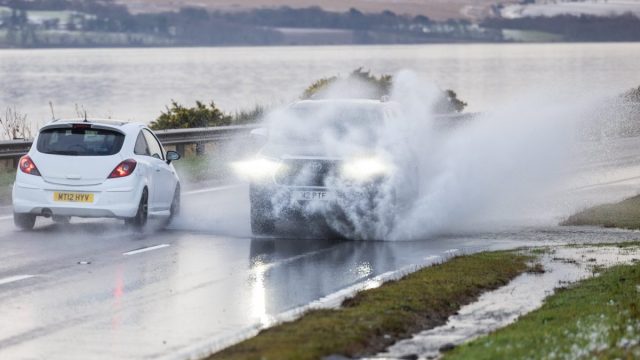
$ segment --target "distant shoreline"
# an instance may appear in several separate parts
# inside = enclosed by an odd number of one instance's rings
[[[280,44],[268,45],[183,45],[161,46],[111,46],[107,45],[103,46],[83,47],[4,47],[0,46],[0,51],[11,50],[100,50],[115,49],[119,50],[134,49],[195,49],[199,48],[206,49],[213,49],[218,48],[222,49],[245,48],[259,49],[260,48],[320,48],[343,47],[360,47],[364,48],[369,47],[409,47],[413,46],[418,47],[424,46],[457,45],[538,45],[542,44],[551,45],[567,45],[574,44],[585,45],[592,44],[596,45],[607,44],[640,44],[640,41],[579,41],[527,42],[468,42],[461,41],[457,42],[440,42],[418,43],[391,43],[369,44],[327,44],[305,45]]]
[[[67,0],[0,0],[0,48],[64,48],[218,46],[380,45],[387,44],[476,43],[531,42],[538,43],[575,41],[580,42],[596,41],[601,42],[640,41],[640,18],[632,13],[614,14],[608,16],[582,15],[560,13],[553,16],[519,17],[501,17],[500,6],[493,5],[479,13],[462,17],[434,18],[424,15],[409,15],[396,6],[377,12],[368,12],[352,7],[343,11],[326,10],[318,6],[246,8],[235,11],[213,11],[204,7],[182,7],[175,11],[132,13],[125,4],[92,0],[74,2]]]

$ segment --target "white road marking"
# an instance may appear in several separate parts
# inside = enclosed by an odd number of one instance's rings
[[[211,192],[222,191],[240,187],[243,185],[237,184],[236,185],[232,185],[216,187],[202,189],[185,192],[184,191],[183,195],[192,195]]]
[[[629,181],[636,180],[640,179],[640,177],[628,177],[630,178],[625,178],[598,183],[589,185],[579,186],[574,188],[570,188],[565,191],[567,192],[574,191],[578,191],[590,189],[609,185],[612,185]]]
[[[146,252],[168,247],[171,246],[168,244],[162,244],[154,246],[138,249],[123,253],[126,256],[133,255]]]
[[[35,277],[35,275],[16,275],[18,276],[13,276],[2,279],[0,279],[0,285],[2,285],[27,279]]]

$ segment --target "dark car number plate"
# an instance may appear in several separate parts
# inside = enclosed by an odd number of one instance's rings
[[[328,201],[333,199],[334,197],[332,193],[327,191],[303,191],[293,191],[293,197],[295,200],[312,201]]]

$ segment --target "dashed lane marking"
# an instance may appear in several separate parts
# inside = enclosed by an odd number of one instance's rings
[[[202,189],[185,192],[184,191],[183,195],[192,195],[211,192],[221,191],[241,187],[242,185],[235,184],[237,185],[232,185],[216,187]]]
[[[161,244],[155,246],[147,247],[138,249],[123,253],[123,255],[128,256],[156,250],[163,248],[169,247],[171,245],[167,244]]]
[[[9,277],[1,279],[0,280],[0,285],[8,284],[11,283],[24,280],[35,277],[35,275],[18,275]]]

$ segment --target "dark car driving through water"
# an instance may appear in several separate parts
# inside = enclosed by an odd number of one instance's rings
[[[400,209],[417,195],[417,167],[409,150],[402,124],[402,111],[396,103],[387,101],[350,99],[346,100],[307,100],[298,102],[271,114],[266,121],[267,127],[255,130],[254,134],[263,138],[264,145],[255,158],[235,164],[236,170],[250,178],[251,227],[254,234],[271,234],[276,231],[278,223],[301,223],[297,220],[321,219],[332,232],[351,238],[377,237],[392,227],[394,219]]]

